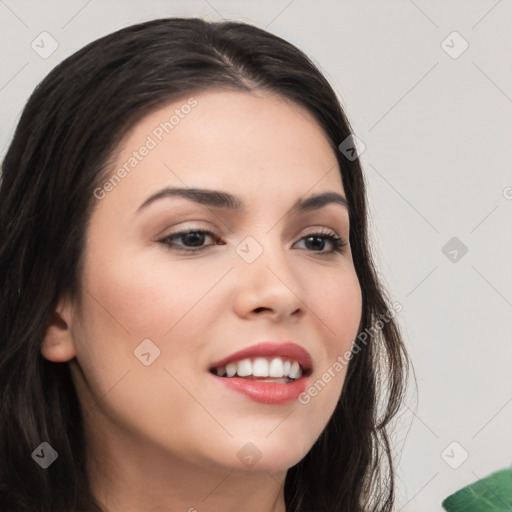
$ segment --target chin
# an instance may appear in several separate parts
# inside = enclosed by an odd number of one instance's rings
[[[267,457],[266,459],[262,458],[251,466],[239,463],[235,467],[231,466],[230,469],[248,473],[253,473],[264,472],[274,474],[285,472],[296,464],[302,459],[294,454],[290,454],[286,457],[281,458],[275,457]]]
[[[263,436],[259,438],[255,438],[251,441],[245,441],[236,447],[236,469],[240,470],[255,471],[280,472],[285,471],[298,463],[307,454],[312,446],[304,441],[304,446],[294,435],[292,443],[289,437],[285,438],[274,433],[267,439]]]

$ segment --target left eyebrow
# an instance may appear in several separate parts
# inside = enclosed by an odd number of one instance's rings
[[[290,213],[302,213],[319,209],[330,204],[338,204],[346,208],[347,211],[350,212],[350,207],[345,197],[335,192],[325,192],[305,198],[299,198],[290,210]]]
[[[161,190],[152,195],[143,202],[138,209],[137,213],[156,201],[166,198],[177,197],[181,197],[194,202],[216,208],[228,209],[233,211],[244,212],[246,208],[242,200],[238,197],[226,192],[208,189],[190,188],[175,188],[169,187]],[[290,213],[294,214],[307,212],[317,210],[330,204],[338,204],[350,211],[348,203],[345,197],[335,192],[329,191],[305,198],[299,198],[290,209]]]

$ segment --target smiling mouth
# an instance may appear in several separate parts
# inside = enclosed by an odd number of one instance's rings
[[[247,358],[237,361],[230,362],[225,366],[221,366],[210,368],[210,373],[222,378],[230,379],[233,378],[239,378],[263,382],[282,383],[286,384],[296,381],[303,377],[308,375],[309,370],[304,370],[298,361],[292,359],[273,356],[275,357],[263,357]]]

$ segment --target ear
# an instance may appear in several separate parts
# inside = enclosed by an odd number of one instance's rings
[[[58,305],[51,315],[47,322],[43,341],[41,345],[41,354],[48,360],[54,362],[65,362],[75,357],[76,351],[71,328],[72,321],[71,308],[69,303],[63,300]]]

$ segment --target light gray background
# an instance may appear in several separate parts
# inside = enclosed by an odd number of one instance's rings
[[[392,298],[404,306],[398,318],[418,376],[418,394],[411,390],[396,431],[396,451],[401,452],[398,511],[440,512],[442,499],[459,488],[512,463],[512,384],[511,380],[512,246],[511,228],[512,208],[512,69],[510,65],[512,5],[511,0],[453,1],[400,0],[381,2],[283,0],[258,2],[218,0],[176,1],[30,1],[0,0],[1,77],[0,82],[0,150],[3,157],[24,103],[38,82],[61,60],[94,39],[128,25],[153,18],[172,16],[198,16],[213,20],[225,18],[250,22],[281,36],[305,51],[319,66],[338,93],[356,134],[368,148],[361,155],[369,187],[372,234],[380,273],[390,289]],[[53,54],[44,60],[30,46],[46,30],[60,45]],[[455,236],[469,249],[452,262],[441,250]],[[457,59],[451,56],[463,48],[464,39],[469,46]]]

